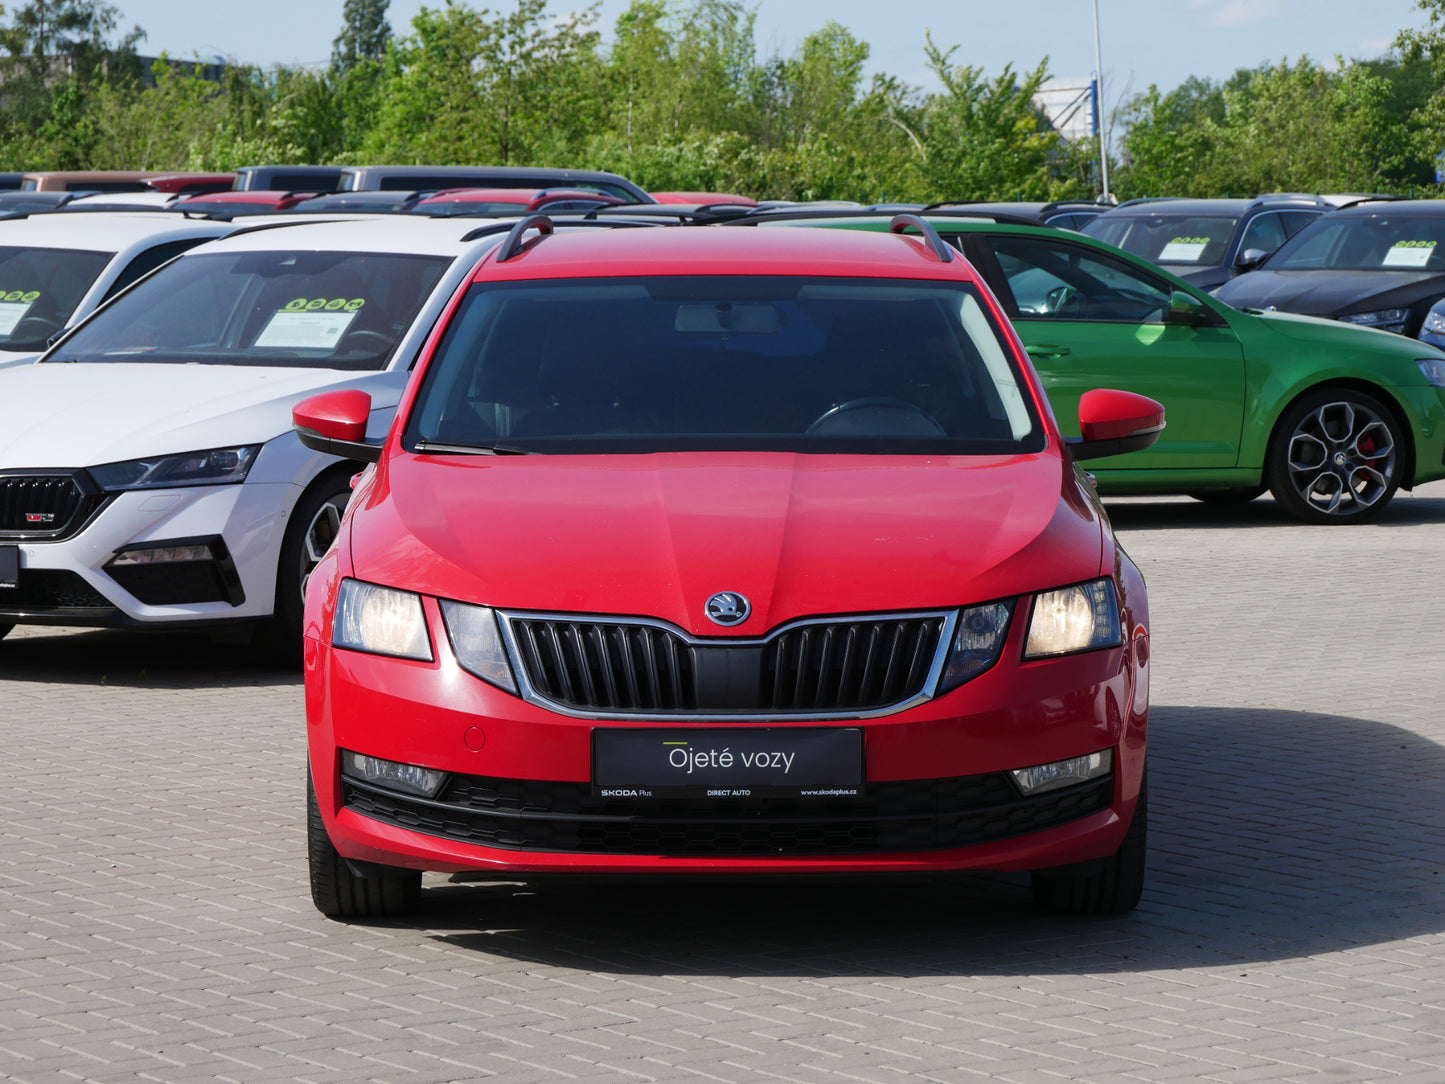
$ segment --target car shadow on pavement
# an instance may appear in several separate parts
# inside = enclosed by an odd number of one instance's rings
[[[1303,525],[1290,516],[1267,494],[1245,504],[1220,504],[1203,502],[1185,497],[1129,498],[1105,498],[1105,506],[1113,526],[1121,531],[1213,528],[1287,528],[1298,530]],[[1382,526],[1412,526],[1445,523],[1445,497],[1415,497],[1402,494],[1392,501],[1372,523]]]
[[[530,885],[428,883],[420,924],[441,942],[474,951],[556,966],[631,974],[800,975],[963,975],[1068,973],[1244,965],[1375,944],[1445,931],[1445,750],[1411,732],[1368,720],[1278,710],[1160,706],[1152,712],[1150,767],[1151,828],[1146,896],[1135,913],[1114,919],[1062,919],[1037,913],[1022,875],[986,875],[771,882],[548,881]]]
[[[250,630],[240,627],[201,633],[35,627],[17,628],[0,642],[0,682],[12,681],[88,685],[108,685],[154,689],[186,689],[301,685],[301,671],[282,668],[250,644]]]

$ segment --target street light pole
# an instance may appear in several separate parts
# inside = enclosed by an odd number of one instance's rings
[[[1093,0],[1094,36],[1096,59],[1096,81],[1099,152],[1101,175],[1101,198],[1107,199],[1109,191],[1107,155],[1107,126],[1100,41],[1098,0]]]

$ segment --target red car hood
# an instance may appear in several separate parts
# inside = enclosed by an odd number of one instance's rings
[[[1054,455],[936,458],[710,452],[620,456],[452,457],[399,454],[384,462],[376,485],[364,488],[367,514],[353,521],[351,552],[355,576],[436,596],[517,609],[661,617],[698,635],[755,636],[798,616],[950,607],[1085,580],[1100,574],[1103,530],[1100,514],[1069,467]],[[724,631],[704,617],[704,602],[717,591],[741,592],[753,605],[748,621]]]

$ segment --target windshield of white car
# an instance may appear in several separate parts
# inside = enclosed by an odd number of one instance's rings
[[[1369,215],[1328,215],[1307,226],[1288,241],[1265,264],[1269,271],[1324,270],[1377,271],[1422,271],[1438,273],[1445,271],[1445,217],[1383,212]]]
[[[79,303],[116,254],[109,252],[23,247],[0,247],[0,351],[42,351],[53,334],[63,328]]]
[[[1223,262],[1230,238],[1238,221],[1236,216],[1147,213],[1120,214],[1116,212],[1098,216],[1083,227],[1081,232],[1156,263],[1197,267],[1217,266]]]
[[[1008,341],[975,288],[958,282],[752,276],[687,276],[495,283],[471,287],[426,371],[405,431],[405,446],[413,452],[462,447],[559,454],[709,450],[767,450],[828,453],[979,455],[1037,451],[1044,445],[1042,426]]]
[[[452,258],[392,253],[302,251],[187,254],[144,280],[71,334],[50,360],[73,362],[135,362],[264,366],[375,371],[384,368]]]

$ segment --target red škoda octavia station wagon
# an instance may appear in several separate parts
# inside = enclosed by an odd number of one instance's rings
[[[545,217],[525,221],[479,267],[432,337],[384,443],[365,443],[368,396],[353,389],[317,396],[294,410],[308,445],[368,462],[334,545],[310,577],[305,624],[310,877],[315,905],[328,916],[393,916],[418,904],[422,869],[512,879],[555,873],[824,873],[979,869],[1029,871],[1041,905],[1075,915],[1121,913],[1137,903],[1144,874],[1148,627],[1145,587],[1074,461],[1148,446],[1164,423],[1160,404],[1125,392],[1093,391],[1082,400],[1082,442],[1066,446],[1020,343],[972,268],[915,217],[903,216],[892,234],[681,228],[555,233]]]

